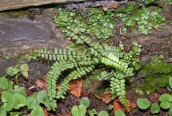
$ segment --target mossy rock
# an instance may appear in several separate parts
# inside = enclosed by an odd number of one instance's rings
[[[144,66],[143,67],[141,73],[141,74],[146,75],[150,75],[155,74],[159,73],[157,74],[167,74],[172,72],[172,63],[164,62],[163,59],[165,59],[161,56],[156,56],[152,57],[152,58],[149,63],[148,63]]]
[[[144,75],[145,75],[145,79],[143,84],[142,85],[138,85],[140,89],[144,91],[144,93],[152,93],[156,91],[159,87],[167,87],[169,84],[169,76],[171,76],[172,74],[172,63],[170,63],[164,62],[164,57],[162,56],[153,56],[149,62],[143,66],[142,71],[141,69],[141,74]]]

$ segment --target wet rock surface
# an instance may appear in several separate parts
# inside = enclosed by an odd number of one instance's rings
[[[37,49],[45,47],[54,48],[56,47],[61,48],[65,48],[65,47],[68,43],[68,42],[60,31],[56,28],[55,27],[54,16],[52,10],[53,9],[45,9],[42,13],[41,15],[36,16],[36,17],[33,21],[28,18],[27,15],[25,15],[19,18],[12,18],[2,17],[1,15],[0,22],[0,57],[1,55],[0,62],[0,76],[4,75],[6,69],[11,66],[15,66],[16,65],[18,61],[13,59],[7,61],[2,58],[4,54],[11,54],[12,57],[16,57],[21,55],[21,54],[26,52],[30,50]],[[39,78],[44,77],[47,73],[50,67],[51,66],[42,66],[46,64],[41,64],[41,63],[36,61],[36,62],[29,63],[30,72],[30,78],[34,77]]]

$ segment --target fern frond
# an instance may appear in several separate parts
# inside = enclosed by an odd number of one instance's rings
[[[56,93],[56,83],[60,76],[62,71],[67,70],[65,69],[73,68],[73,67],[78,64],[76,64],[73,62],[68,62],[68,63],[65,61],[61,62],[55,62],[52,67],[52,68],[48,73],[48,93],[49,99],[51,103],[51,105],[53,109],[53,110],[57,107],[56,104],[56,100],[54,100]]]
[[[61,98],[65,98],[64,95],[65,97],[66,93],[70,88],[69,82],[73,79],[77,79],[80,78],[90,72],[94,69],[94,66],[92,65],[90,66],[84,67],[80,67],[79,69],[79,67],[68,75],[68,76],[63,82],[60,87],[59,92],[58,90],[57,94],[56,98],[58,99]]]
[[[75,67],[84,66],[93,65],[94,63],[94,66],[96,62],[97,64],[97,60],[87,59],[85,60],[78,60],[80,61],[73,60],[69,61],[55,62],[48,74],[48,94],[50,102],[52,102],[52,107],[54,110],[57,106],[56,105],[56,100],[53,99],[56,98],[56,84],[62,72],[68,69],[74,68]]]
[[[116,56],[120,56],[121,55],[121,51],[119,50],[120,49],[115,46],[109,46],[105,44],[103,44],[103,50],[102,48],[101,53],[106,55],[110,53],[114,54]]]
[[[69,48],[69,50],[63,49],[55,48],[53,53],[49,52],[47,48],[42,48],[38,51],[38,55],[43,58],[47,60],[61,61],[63,60],[67,61],[68,60],[81,59],[86,56],[83,55],[85,54],[81,54],[81,53],[74,50],[70,50]]]
[[[110,90],[112,95],[117,95],[118,96],[120,101],[122,104],[123,105],[127,108],[128,108],[128,104],[126,96],[125,85],[125,79],[123,78],[124,79],[119,79],[115,77],[112,77],[110,83]]]
[[[122,61],[122,60],[119,59],[119,57],[114,55],[115,54],[110,53],[107,57],[105,56],[101,56],[100,59],[103,64],[113,67],[125,73],[127,77],[128,76],[132,76],[133,74],[133,70],[130,68],[128,68],[128,64],[127,63]]]
[[[108,72],[106,71],[102,71],[100,75],[98,76],[99,80],[111,79],[109,78],[113,77],[114,71]]]

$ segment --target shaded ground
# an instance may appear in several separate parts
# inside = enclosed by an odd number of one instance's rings
[[[0,17],[0,65],[0,76],[4,75],[6,68],[12,66],[17,65],[18,61],[14,59],[8,61],[3,59],[4,54],[11,54],[12,57],[16,57],[26,53],[30,50],[44,47],[55,48],[53,47],[65,48],[69,42],[57,28],[55,27],[54,16],[52,9],[45,9],[41,15],[36,15],[36,18],[34,20],[30,20],[27,15],[17,18],[12,18]],[[126,43],[136,40],[140,44],[142,45],[141,62],[142,65],[149,61],[150,57],[154,55],[158,55],[162,54],[166,56],[166,59],[172,57],[172,26],[168,24],[170,23],[166,23],[162,25],[164,26],[164,30],[160,32],[155,30],[151,31],[150,35],[146,36],[141,34],[140,32],[136,32],[128,33],[122,37],[123,36],[119,36],[119,41]],[[29,71],[29,79],[33,85],[37,86],[34,82],[39,78],[43,78],[47,73],[50,68],[50,65],[37,60],[38,61],[33,61],[29,63],[30,70]],[[74,96],[69,94],[65,100],[60,101],[58,110],[56,115],[70,113],[72,106],[79,104],[79,99]],[[105,103],[98,99],[92,94],[88,94],[89,99],[91,100],[91,104],[90,109],[95,108],[97,109],[97,112],[103,110],[108,110],[109,104],[105,104]],[[144,112],[137,109],[139,108],[135,108],[135,109],[128,113],[127,112],[127,116],[149,116],[150,112],[148,111]],[[142,97],[134,94],[134,86],[130,86],[130,91],[127,92],[127,96],[130,101],[136,103],[137,98]],[[161,88],[155,93],[159,95],[167,91],[166,89]],[[148,95],[149,98],[156,101],[157,100],[156,96],[152,95]],[[166,116],[168,113],[161,111],[160,116]],[[136,82],[141,80],[139,76],[137,74],[135,78],[139,78],[140,80],[136,80]],[[170,15],[163,14],[165,15],[168,19]],[[110,114],[113,115],[113,111],[109,111]],[[84,97],[87,95],[83,94],[81,95]]]

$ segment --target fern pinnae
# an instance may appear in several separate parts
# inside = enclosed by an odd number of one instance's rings
[[[39,50],[38,53],[39,56],[46,59],[47,60],[61,61],[63,60],[68,61],[66,60],[81,59],[85,56],[83,54],[79,54],[81,53],[74,51],[76,50],[72,50],[68,49],[70,50],[63,49],[55,48],[53,53],[48,51],[48,48],[43,48]]]
[[[75,62],[77,61],[67,61],[69,62],[64,61],[62,62],[55,62],[48,74],[48,94],[50,101],[50,103],[51,101],[53,105],[55,101],[54,102],[54,98],[56,97],[56,85],[57,81],[59,78],[61,74],[61,72],[67,69],[75,67],[77,64]],[[55,106],[52,106],[53,110]]]
[[[91,66],[79,67],[69,74],[68,76],[63,82],[60,87],[59,91],[57,93],[56,97],[57,99],[61,98],[65,98],[64,97],[66,93],[70,88],[69,82],[73,79],[77,79],[80,78],[90,72],[94,69],[94,67],[92,64]]]

